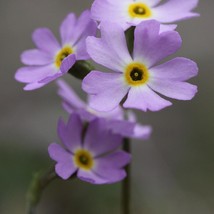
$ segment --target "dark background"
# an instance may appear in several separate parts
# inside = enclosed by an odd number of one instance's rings
[[[214,214],[214,133],[213,128],[214,114],[213,85],[214,75],[214,55],[213,50],[214,30],[213,26],[214,16],[214,1],[201,0],[197,11],[201,13],[201,17],[180,23],[178,29],[183,39],[183,47],[176,55],[193,59],[198,63],[200,70],[199,76],[192,81],[199,86],[199,92],[193,100],[188,102],[178,101],[173,101],[174,105],[162,111],[154,113],[146,113],[138,112],[139,118],[144,124],[150,124],[155,128],[151,139],[145,142],[137,141],[132,143],[133,151],[132,174],[132,214]],[[67,117],[60,105],[60,100],[56,93],[56,87],[54,83],[33,92],[26,92],[22,90],[22,85],[14,80],[14,73],[21,65],[19,56],[22,51],[34,47],[30,37],[34,28],[46,26],[52,29],[54,33],[58,35],[58,27],[67,13],[73,11],[79,13],[90,6],[93,0],[54,0],[6,0],[0,0],[0,95],[1,99],[0,114],[0,214],[24,214],[26,192],[33,173],[38,170],[47,168],[53,163],[49,158],[47,152],[47,146],[55,140],[59,142],[56,133],[57,120],[61,116]],[[91,214],[118,214],[120,209],[120,184],[105,186],[94,186],[78,181],[54,181],[46,190],[38,209],[38,214],[68,214],[73,213],[80,214],[84,213]],[[66,79],[81,93],[79,81],[67,75]]]

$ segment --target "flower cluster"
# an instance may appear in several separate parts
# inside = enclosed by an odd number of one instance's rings
[[[126,151],[121,150],[124,138],[134,138],[142,140],[148,139],[152,130],[151,126],[138,124],[136,114],[131,110],[136,109],[143,111],[158,111],[173,104],[166,97],[181,100],[191,100],[197,92],[197,87],[185,81],[197,75],[198,69],[195,61],[182,57],[177,57],[167,61],[162,61],[177,51],[182,46],[182,39],[177,31],[175,22],[195,17],[200,15],[191,11],[198,5],[198,0],[168,0],[163,3],[159,0],[95,0],[92,5],[91,10],[84,11],[78,19],[72,12],[65,18],[60,27],[61,45],[48,28],[40,28],[35,30],[32,37],[37,49],[24,51],[21,56],[21,60],[25,66],[19,69],[15,75],[16,80],[27,84],[23,90],[32,90],[42,87],[52,81],[57,79],[58,93],[62,100],[62,106],[69,114],[69,119],[66,125],[61,119],[58,124],[58,135],[62,142],[62,146],[53,142],[48,149],[50,157],[57,162],[55,169],[58,176],[66,180],[75,175],[80,179],[95,184],[102,184],[118,182],[126,176],[124,166],[130,163],[131,155]],[[82,81],[82,88],[88,95],[87,103],[81,100],[70,86],[58,78],[69,72],[72,75],[82,77],[83,73],[87,72]],[[84,67],[84,62],[89,59],[109,69],[109,72]],[[98,30],[101,36],[97,37]]]

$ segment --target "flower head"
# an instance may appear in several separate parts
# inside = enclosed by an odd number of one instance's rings
[[[123,107],[118,106],[111,111],[105,112],[98,111],[93,109],[89,106],[88,102],[83,102],[66,82],[62,80],[57,80],[57,84],[59,88],[58,93],[62,100],[62,104],[64,108],[69,114],[76,113],[82,118],[80,119],[90,122],[97,118],[102,118],[105,120],[106,126],[114,132],[114,133],[119,134],[124,137],[142,139],[140,140],[145,140],[149,138],[153,129],[147,125],[142,125],[138,123],[134,113],[130,111],[127,114],[127,120],[125,120],[125,113],[122,108]]]
[[[198,69],[196,63],[188,59],[179,57],[159,65],[160,61],[177,51],[180,47],[182,42],[178,33],[174,31],[164,32],[160,33],[160,25],[157,21],[152,20],[143,22],[136,27],[134,34],[134,47],[131,56],[127,47],[125,35],[123,30],[118,24],[105,22],[101,24],[101,38],[89,37],[87,40],[87,49],[89,54],[94,61],[115,71],[110,73],[105,73],[98,71],[93,71],[87,75],[83,81],[82,88],[88,93],[94,95],[90,101],[90,106],[97,110],[104,111],[108,111],[117,107],[123,99],[123,107],[128,108],[134,108],[145,111],[148,109],[152,111],[157,111],[171,105],[171,103],[157,94],[158,93],[168,97],[180,100],[188,100],[192,99],[197,91],[197,87],[184,81],[197,75]]]
[[[162,0],[95,0],[92,6],[91,10],[93,19],[99,21],[111,21],[113,20],[119,24],[125,30],[131,26],[136,26],[143,21],[147,20],[154,19],[162,23],[170,23],[198,16],[198,14],[190,11],[197,6],[199,0],[169,0],[161,4],[159,4]],[[173,28],[176,26],[170,26]],[[167,26],[162,26],[165,28]]]
[[[58,134],[62,142],[64,147],[60,146],[59,144],[53,143],[50,145],[48,149],[50,157],[57,162],[55,169],[57,174],[63,179],[67,179],[76,173],[78,178],[85,181],[95,184],[101,184],[112,183],[117,182],[123,179],[127,175],[123,167],[130,162],[130,155],[122,150],[118,149],[122,142],[122,137],[119,135],[113,134],[105,125],[102,120],[98,119],[92,121],[88,126],[86,132],[84,132],[84,128],[80,118],[77,114],[72,114],[67,124],[65,124],[60,120],[58,124]]]
[[[86,37],[90,35],[95,35],[96,31],[96,26],[95,22],[90,19],[90,11],[86,11],[77,19],[73,13],[69,14],[63,21],[60,27],[61,45],[57,40],[50,30],[46,28],[40,28],[35,30],[32,36],[32,38],[36,46],[36,49],[28,50],[23,52],[21,56],[21,60],[26,66],[21,68],[17,71],[15,76],[16,80],[21,82],[26,83],[25,90],[31,90],[39,88],[43,86],[53,80],[65,74],[74,64],[78,60],[85,60],[90,58],[86,51],[85,42]]]

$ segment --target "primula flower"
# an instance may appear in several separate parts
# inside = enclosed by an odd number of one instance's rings
[[[85,132],[85,130],[80,118],[77,114],[72,114],[66,126],[61,119],[58,124],[58,134],[63,144],[63,147],[58,144],[54,143],[51,144],[48,149],[50,157],[57,162],[55,168],[57,175],[64,179],[67,179],[76,173],[78,178],[85,181],[95,184],[104,184],[117,182],[123,179],[127,175],[123,167],[130,162],[130,154],[127,153],[117,148],[122,145],[122,139],[120,135],[113,134],[105,125],[102,120],[97,119],[89,123],[88,127]]]
[[[58,88],[59,86],[58,94],[62,99],[62,104],[64,109],[70,114],[75,113],[79,114],[82,119],[89,122],[97,118],[101,118],[105,119],[106,125],[109,129],[111,129],[113,133],[119,134],[124,137],[133,138],[144,140],[148,139],[151,135],[152,129],[149,125],[142,125],[138,123],[134,113],[128,110],[127,117],[128,120],[124,120],[125,116],[123,109],[119,106],[112,110],[113,111],[103,112],[97,111],[91,108],[87,102],[82,101],[72,89],[66,82],[62,80],[58,80],[57,82]]]
[[[95,35],[96,31],[96,25],[94,21],[90,19],[90,12],[85,10],[77,20],[75,14],[71,13],[65,18],[60,27],[61,44],[57,41],[55,37],[49,29],[45,28],[40,28],[35,30],[32,36],[32,38],[37,48],[35,49],[24,51],[21,56],[21,60],[26,66],[21,68],[17,71],[15,76],[16,80],[21,82],[26,83],[24,90],[31,90],[39,88],[43,86],[53,80],[65,74],[74,64],[78,60],[86,60],[90,58],[86,51],[85,42],[86,37],[90,35]]]
[[[93,20],[102,21],[111,21],[113,20],[122,26],[124,30],[125,30],[131,26],[136,26],[143,21],[151,19],[155,19],[161,23],[170,23],[194,17],[200,15],[191,11],[198,5],[198,0],[169,0],[160,5],[161,0],[95,0],[92,6],[91,12]],[[167,26],[162,25],[164,30]],[[174,28],[173,24],[171,27]]]
[[[155,91],[165,96],[180,100],[191,100],[197,91],[197,87],[191,84],[184,82],[190,78],[196,76],[198,71],[196,63],[188,59],[179,57],[159,65],[157,65],[161,60],[177,51],[180,47],[182,42],[178,33],[174,31],[159,33],[160,25],[157,21],[151,20],[143,22],[136,27],[134,34],[134,46],[132,55],[131,57],[127,47],[125,35],[123,29],[118,25],[114,23],[105,22],[101,24],[101,38],[89,37],[87,40],[87,49],[89,54],[94,61],[115,71],[115,73],[105,73],[98,71],[93,71],[87,75],[83,81],[82,88],[88,93],[94,95],[90,101],[90,106],[95,109],[101,111],[108,111],[117,107],[122,100],[124,108],[135,108],[145,111],[148,109],[152,111],[157,111],[171,105],[172,103],[160,97]]]

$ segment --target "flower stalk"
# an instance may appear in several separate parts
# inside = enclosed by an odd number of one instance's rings
[[[130,201],[131,197],[131,163],[129,163],[125,168],[127,174],[126,178],[122,181],[122,214],[131,214],[131,208],[130,204],[131,200]],[[131,150],[130,139],[126,138],[124,140],[123,147],[124,151],[129,152],[127,153],[131,154]]]
[[[41,198],[43,192],[46,187],[54,180],[58,178],[58,177],[55,172],[55,170],[56,169],[52,168],[51,169],[44,173],[44,171],[37,172],[33,177],[32,181],[29,188],[27,195],[27,205],[26,214],[35,214],[36,212],[36,208]]]

